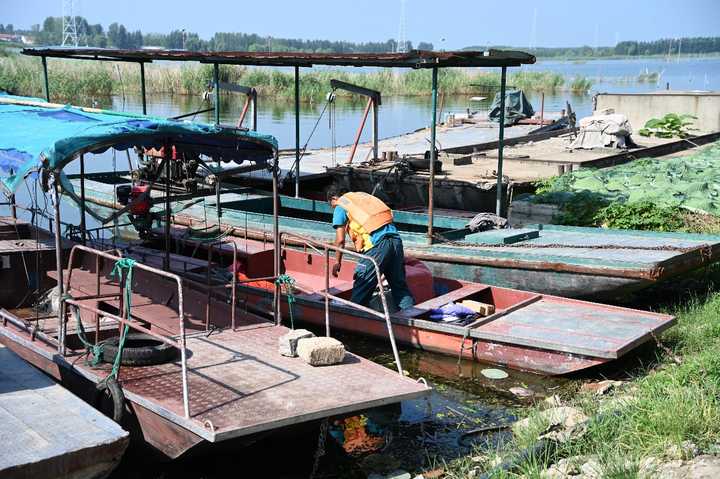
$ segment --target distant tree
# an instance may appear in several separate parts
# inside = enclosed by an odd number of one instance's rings
[[[427,50],[432,51],[433,49],[433,45],[432,43],[424,42],[419,42],[417,46],[418,50]]]

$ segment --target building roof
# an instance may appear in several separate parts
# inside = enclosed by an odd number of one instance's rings
[[[415,50],[405,53],[314,53],[292,52],[249,52],[243,51],[197,52],[182,50],[132,50],[92,48],[41,47],[24,49],[22,53],[26,55],[60,58],[139,62],[151,62],[155,60],[188,61],[225,64],[269,66],[288,66],[311,67],[316,65],[368,67],[430,68],[437,67],[508,67],[535,63],[535,56],[524,52],[507,50],[470,51],[444,51],[440,52],[419,50]]]

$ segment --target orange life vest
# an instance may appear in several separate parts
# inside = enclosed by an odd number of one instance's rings
[[[370,238],[370,234],[380,228],[393,222],[392,210],[379,199],[365,192],[350,192],[343,195],[338,201],[338,205],[342,207],[346,212],[349,220],[348,225],[351,238],[355,244],[357,249],[363,252],[369,250],[373,246]]]

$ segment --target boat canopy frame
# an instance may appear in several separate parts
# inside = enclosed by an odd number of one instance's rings
[[[143,114],[147,112],[145,76],[145,64],[155,61],[191,61],[213,65],[214,107],[215,124],[220,125],[220,88],[219,65],[290,67],[294,68],[295,141],[295,196],[300,197],[300,68],[311,68],[318,65],[325,66],[378,67],[394,68],[432,69],[432,83],[431,87],[432,103],[430,163],[428,189],[428,216],[427,235],[429,244],[433,243],[434,236],[433,227],[435,162],[437,158],[436,143],[437,116],[438,70],[442,68],[461,67],[501,68],[500,98],[501,98],[499,125],[497,173],[496,215],[502,216],[505,99],[507,84],[507,68],[535,63],[535,56],[521,51],[491,49],[484,51],[440,51],[414,50],[404,53],[315,53],[293,52],[254,52],[236,51],[198,52],[183,50],[134,50],[99,48],[40,47],[23,49],[22,53],[29,56],[40,57],[42,61],[46,99],[50,101],[47,58],[139,63]]]

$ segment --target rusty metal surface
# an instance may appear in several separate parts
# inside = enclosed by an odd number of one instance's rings
[[[440,52],[415,50],[405,53],[316,53],[294,52],[251,52],[239,51],[199,52],[172,50],[153,51],[100,48],[78,48],[44,47],[23,49],[22,54],[33,56],[76,59],[151,62],[157,60],[191,61],[245,65],[286,66],[309,67],[315,65],[370,67],[396,67],[419,68],[446,67],[490,67],[517,66],[535,63],[535,56],[520,51],[504,50],[472,51],[446,51]]]

